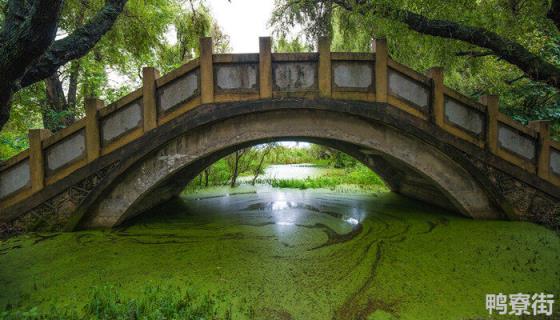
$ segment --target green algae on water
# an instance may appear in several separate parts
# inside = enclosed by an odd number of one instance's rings
[[[200,196],[172,201],[116,230],[32,235],[24,235],[0,243],[0,309],[31,310],[38,313],[49,313],[53,305],[59,310],[86,314],[96,288],[110,288],[124,302],[145,300],[147,286],[166,288],[155,295],[172,295],[166,290],[176,290],[178,296],[187,291],[198,297],[210,297],[218,318],[251,319],[461,319],[488,318],[484,296],[489,293],[548,293],[560,295],[560,237],[554,232],[530,223],[503,221],[475,221],[392,194],[361,195],[283,189],[256,193],[207,198]]]

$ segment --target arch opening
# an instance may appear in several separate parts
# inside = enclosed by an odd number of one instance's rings
[[[425,142],[402,133],[395,128],[379,123],[372,123],[355,116],[324,110],[298,110],[297,109],[246,114],[196,128],[171,140],[157,151],[142,159],[116,181],[107,194],[82,222],[83,227],[112,227],[180,193],[186,184],[211,164],[231,153],[247,147],[264,143],[284,140],[303,141],[324,145],[342,151],[357,159],[378,174],[391,190],[400,194],[452,210],[473,218],[498,218],[499,214],[484,191],[471,174],[436,148]]]

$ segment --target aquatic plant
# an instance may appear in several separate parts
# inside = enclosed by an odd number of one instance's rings
[[[190,320],[231,319],[231,310],[227,309],[221,313],[216,300],[211,294],[200,295],[188,288],[159,285],[147,285],[140,296],[133,298],[126,296],[122,293],[122,288],[107,285],[93,288],[88,302],[80,313],[72,308],[63,308],[59,306],[52,305],[50,310],[41,312],[35,307],[28,310],[11,309],[0,313],[0,318],[7,320],[64,319],[72,320],[77,319],[124,319],[128,320],[135,319],[183,319]]]

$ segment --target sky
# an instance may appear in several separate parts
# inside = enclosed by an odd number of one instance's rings
[[[231,0],[231,3],[227,0],[207,0],[206,2],[210,8],[213,15],[221,27],[230,37],[230,44],[234,53],[243,53],[258,52],[259,36],[272,36],[272,30],[267,26],[272,13],[274,0]]]

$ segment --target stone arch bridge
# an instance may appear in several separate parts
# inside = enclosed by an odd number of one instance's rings
[[[200,57],[161,77],[153,67],[143,69],[143,87],[109,105],[94,99],[86,101],[86,117],[53,135],[44,130],[31,130],[30,148],[0,165],[0,222],[4,230],[71,230],[76,228],[113,227],[151,207],[176,195],[206,166],[238,148],[274,140],[303,140],[327,145],[349,153],[377,172],[394,192],[447,208],[474,219],[498,219],[529,220],[555,228],[560,225],[560,144],[549,139],[547,122],[537,122],[524,126],[499,112],[497,96],[487,96],[476,102],[444,86],[442,69],[433,67],[425,76],[390,59],[385,40],[374,40],[372,53],[347,53],[331,52],[329,39],[320,39],[317,53],[271,53],[271,38],[261,38],[259,54],[212,54],[212,39],[202,38]]]

